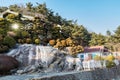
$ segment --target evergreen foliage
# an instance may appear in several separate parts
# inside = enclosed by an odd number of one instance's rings
[[[10,10],[18,13],[18,15],[13,14],[9,14],[7,13],[4,18],[0,18],[0,46],[1,48],[1,45],[6,46],[6,45],[11,48],[15,43],[15,41],[19,43],[29,43],[42,44],[47,45],[47,43],[51,43],[49,44],[56,47],[66,47],[71,46],[71,47],[80,45],[81,46],[90,46],[103,45],[108,46],[106,47],[112,50],[110,51],[115,51],[120,50],[119,48],[120,38],[120,26],[117,28],[113,34],[108,30],[107,32],[106,30],[107,35],[98,34],[93,32],[89,32],[85,26],[76,24],[76,21],[70,20],[68,20],[62,17],[57,13],[48,8],[47,7],[45,3],[42,4],[38,3],[35,7],[32,3],[28,2],[30,3],[26,3],[26,6],[20,6],[15,4],[8,7],[0,7],[0,12],[4,12],[5,10],[10,9]],[[16,35],[14,38],[12,38],[8,37],[7,34],[8,31],[12,31],[17,34]],[[18,30],[16,30],[16,31],[11,28],[11,24],[13,24],[16,23],[20,26]],[[28,19],[23,17],[23,15],[26,15],[34,17],[34,20],[30,20]],[[14,42],[8,43],[9,41],[5,39],[8,38],[9,40]],[[52,40],[57,40],[58,38],[58,41],[49,41]],[[4,43],[2,41],[3,41],[4,39]],[[24,20],[22,19],[24,18]],[[82,49],[81,51],[83,51]]]

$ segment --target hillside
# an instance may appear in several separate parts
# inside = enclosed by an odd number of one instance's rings
[[[112,45],[108,45],[109,43],[112,44],[116,45],[117,44],[120,42],[120,27],[117,28],[114,34],[110,34],[112,33],[109,31],[105,32],[108,34],[106,35],[99,34],[92,32],[90,32],[82,25],[77,24],[77,22],[73,20],[68,20],[62,17],[57,13],[56,13],[51,9],[47,8],[46,4],[44,2],[43,4],[37,3],[37,6],[33,6],[33,4],[29,2],[29,3],[26,4],[26,6],[20,6],[15,4],[8,7],[0,7],[0,11],[2,14],[1,18],[0,19],[0,53],[3,53],[8,51],[9,49],[14,47],[16,43],[23,44],[25,43],[30,44],[36,44],[47,45],[48,43],[53,46],[55,47],[59,47],[61,50],[61,48],[71,46],[71,47],[80,46],[89,46],[104,45],[110,49],[111,51],[115,51],[116,50],[114,46]],[[10,9],[9,10],[9,11],[6,10]],[[31,16],[31,20],[30,18]],[[81,51],[83,51],[82,49]],[[18,14],[15,14],[16,13]]]

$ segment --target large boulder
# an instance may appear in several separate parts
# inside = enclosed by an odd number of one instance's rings
[[[74,70],[76,68],[77,70],[80,69],[80,65],[76,65],[80,63],[79,59],[74,58],[65,52],[63,51],[61,51],[57,49],[50,46],[43,46],[39,45],[35,46],[37,45],[28,44],[24,44],[19,46],[18,47],[18,48],[9,52],[7,55],[11,56],[17,59],[20,63],[20,67],[18,69],[17,73],[20,74],[28,73],[37,72],[59,72],[63,71]]]
[[[9,56],[4,55],[0,55],[0,74],[5,74],[9,72],[9,71],[18,67],[19,66],[19,62],[14,58]]]

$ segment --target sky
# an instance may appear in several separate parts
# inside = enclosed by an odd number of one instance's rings
[[[52,9],[55,13],[59,13],[59,15],[60,15],[64,18],[72,20],[77,20],[79,25],[83,25],[89,30],[87,31],[99,33],[106,34],[106,31],[109,30],[112,32],[116,30],[116,29],[120,24],[120,0],[0,0],[0,6],[8,6],[12,4],[19,4],[17,5],[26,4],[28,2],[30,2],[34,4],[35,6],[36,2],[40,3],[44,3],[45,2],[48,8]]]

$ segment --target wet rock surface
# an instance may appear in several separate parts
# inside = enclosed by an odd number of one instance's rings
[[[99,69],[91,71],[80,71],[76,72],[78,71],[66,72],[62,72],[58,73],[54,72],[50,73],[39,73],[29,74],[15,75],[0,77],[0,80],[120,80],[120,66],[116,66],[118,67],[114,67],[110,69]]]
[[[25,44],[23,45],[18,46],[18,48],[11,51],[6,55],[8,55],[13,57],[17,59],[20,63],[19,69],[17,70],[15,74],[19,74],[32,73],[39,72],[37,73],[46,72],[60,72],[70,70],[74,70],[73,65],[71,65],[70,69],[68,66],[70,66],[67,60],[67,58],[73,59],[72,58],[70,55],[66,54],[65,54],[57,49],[50,46],[41,46],[29,44]],[[71,64],[73,63],[69,63]]]
[[[0,55],[0,74],[4,75],[5,74],[9,73],[10,71],[11,70],[17,68],[19,66],[19,62],[14,58],[10,56],[4,55]]]

